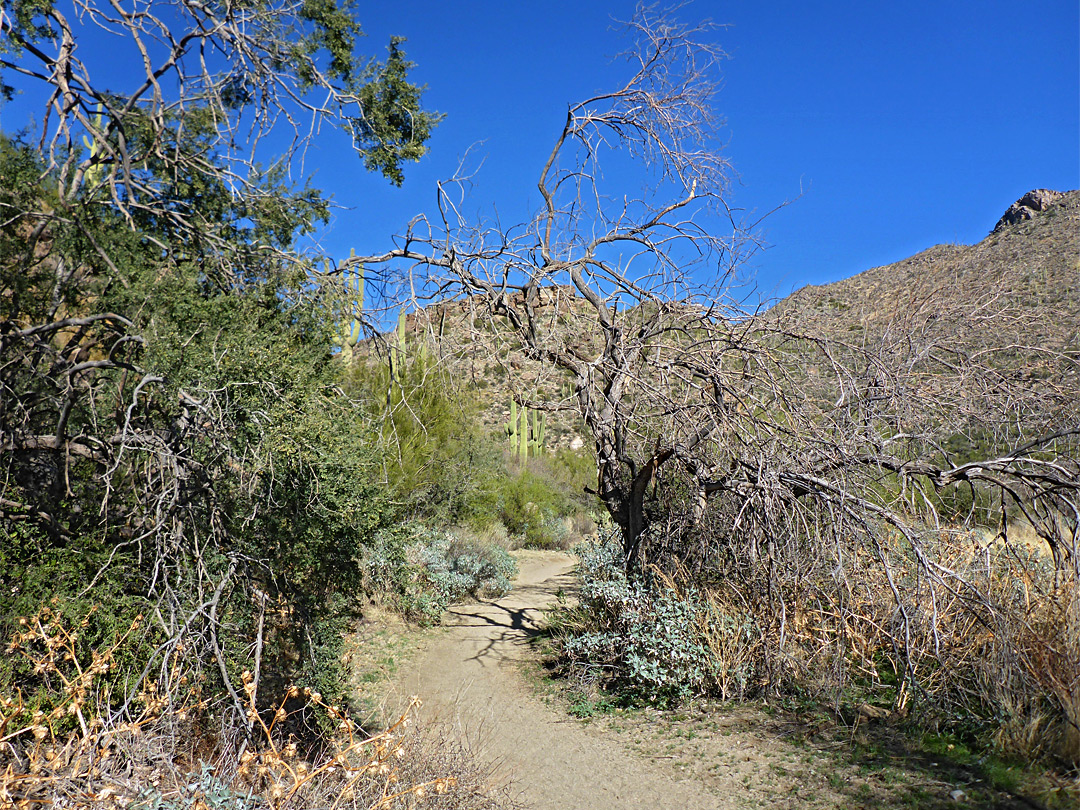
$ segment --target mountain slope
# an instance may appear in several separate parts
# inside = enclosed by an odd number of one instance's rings
[[[1055,196],[1050,191],[1048,208],[1039,212],[1017,204],[1008,209],[1030,218],[1009,222],[1006,217],[992,233],[976,245],[938,245],[897,263],[874,268],[829,285],[804,287],[775,305],[764,317],[784,322],[799,334],[829,341],[850,357],[871,356],[894,368],[917,369],[928,386],[936,385],[935,375],[966,375],[964,396],[980,400],[982,410],[1012,409],[1019,399],[1049,393],[1049,404],[1067,402],[1080,388],[1080,190]],[[500,432],[510,417],[510,401],[560,403],[560,409],[548,412],[548,447],[590,445],[564,373],[540,361],[525,357],[505,318],[488,313],[484,302],[474,297],[431,305],[406,316],[402,327],[409,357],[423,344],[480,411],[481,418],[493,435]],[[602,343],[588,304],[569,287],[545,287],[536,306],[544,332],[575,346],[581,356],[597,356]],[[805,383],[829,399],[827,370],[808,360]],[[365,342],[355,350],[363,356],[378,350],[375,343]],[[1065,420],[1075,410],[1067,407],[1058,415]],[[640,317],[627,309],[621,317]],[[388,334],[387,343],[402,339]]]
[[[1000,227],[976,245],[937,245],[897,263],[871,269],[850,278],[827,285],[803,287],[777,305],[778,311],[798,321],[801,330],[848,339],[864,334],[869,339],[880,339],[890,326],[910,320],[915,313],[937,314],[939,335],[958,325],[949,318],[966,316],[982,325],[995,321],[987,339],[1000,345],[1003,337],[1015,337],[1023,343],[1070,354],[1075,360],[1080,332],[1080,190],[1063,194],[1031,219]]]

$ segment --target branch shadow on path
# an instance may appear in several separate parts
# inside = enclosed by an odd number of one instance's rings
[[[480,643],[479,650],[467,659],[485,667],[489,665],[500,666],[521,659],[531,641],[543,632],[543,612],[556,602],[559,594],[571,592],[575,586],[575,577],[569,572],[548,578],[538,584],[516,585],[511,594],[501,600],[454,606],[449,609],[446,622],[463,641],[467,639]]]

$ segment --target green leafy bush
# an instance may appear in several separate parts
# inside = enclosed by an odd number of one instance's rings
[[[348,601],[361,584],[361,551],[398,513],[381,486],[375,435],[365,415],[336,390],[338,365],[331,355],[327,320],[321,303],[307,294],[302,269],[249,247],[239,223],[284,246],[320,216],[318,208],[286,205],[290,192],[268,175],[264,191],[284,204],[265,216],[239,208],[226,188],[191,177],[174,177],[177,206],[193,202],[236,239],[227,258],[198,243],[163,252],[171,237],[167,222],[139,221],[135,231],[106,205],[79,210],[78,219],[44,217],[36,249],[17,215],[0,224],[0,302],[7,328],[0,337],[0,430],[11,444],[0,457],[0,636],[12,639],[18,618],[34,617],[46,605],[71,627],[84,623],[70,650],[80,664],[114,642],[142,613],[146,619],[98,679],[114,710],[130,699],[129,686],[176,651],[184,658],[172,698],[204,681],[210,694],[225,695],[234,716],[245,714],[236,693],[241,673],[260,664],[264,683],[336,683],[342,617],[350,613]],[[34,677],[32,661],[16,655],[0,663],[0,694],[22,693],[44,707],[61,699],[62,686]],[[25,146],[0,136],[0,175],[29,180],[34,165]],[[0,190],[0,202],[20,212],[49,201],[53,179],[37,180],[14,191]],[[219,259],[237,270],[228,281],[210,272]]]
[[[474,407],[467,399],[458,396],[448,375],[411,346],[397,357],[404,358],[392,377],[389,365],[376,358],[357,360],[339,370],[346,392],[358,402],[373,427],[386,478],[395,497],[409,518],[431,524],[450,525],[469,522],[487,507],[490,482],[498,478],[503,468],[498,450],[483,438]]]
[[[530,460],[529,466],[516,474],[508,473],[495,481],[488,498],[487,515],[493,515],[505,526],[508,533],[523,547],[543,549],[567,549],[571,540],[571,530],[566,519],[585,510],[584,505],[569,492],[566,481],[560,479],[558,470],[553,468],[543,459]]]
[[[500,522],[519,545],[535,548],[568,548],[571,533],[564,519],[588,510],[582,490],[595,474],[595,465],[586,454],[565,450],[530,460],[524,469],[507,469],[502,438],[485,437],[473,400],[458,394],[449,375],[406,337],[406,350],[394,354],[399,364],[392,376],[390,366],[377,358],[362,358],[342,367],[345,390],[362,405],[370,422],[377,426],[377,439],[386,477],[395,496],[409,518],[431,525],[463,525],[480,532]]]

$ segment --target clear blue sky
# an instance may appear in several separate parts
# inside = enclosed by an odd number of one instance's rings
[[[714,38],[729,55],[716,107],[727,120],[726,153],[740,176],[730,203],[762,214],[788,199],[799,198],[766,220],[763,234],[772,247],[754,257],[747,268],[762,293],[782,295],[807,283],[824,283],[899,259],[941,242],[973,243],[984,237],[1008,205],[1032,187],[1080,188],[1080,5],[1077,0],[888,2],[695,1],[679,11],[686,21],[708,18],[726,26]],[[321,243],[336,256],[383,250],[414,214],[433,211],[435,181],[451,176],[467,149],[484,162],[469,202],[475,211],[498,213],[505,223],[521,221],[537,206],[535,180],[571,103],[615,86],[626,74],[609,58],[622,47],[611,20],[633,15],[632,1],[549,0],[545,2],[398,0],[358,4],[368,53],[383,56],[390,35],[405,36],[407,56],[418,64],[413,79],[427,84],[426,106],[447,114],[420,165],[407,165],[405,188],[395,189],[348,153],[348,138],[332,133],[322,136],[306,167],[343,208]],[[26,125],[29,95],[0,110],[0,126],[11,132]],[[87,41],[81,55],[100,60]]]
[[[782,294],[805,284],[837,280],[943,242],[974,243],[985,236],[1008,206],[1030,188],[1080,188],[1080,4],[1073,0],[1021,3],[996,0],[881,3],[740,0],[697,2],[681,9],[683,19],[709,18],[730,27],[716,32],[716,40],[730,56],[716,105],[728,122],[726,152],[741,177],[732,201],[739,207],[766,212],[786,199],[803,196],[765,221],[768,249],[750,262],[760,290]],[[407,168],[405,188],[395,191],[346,160],[316,179],[354,210],[340,212],[327,244],[339,250],[376,248],[384,234],[400,228],[414,212],[432,209],[434,181],[451,174],[463,152],[475,143],[486,160],[472,199],[476,207],[496,205],[505,221],[534,208],[537,171],[565,117],[566,105],[611,86],[620,73],[608,58],[621,47],[610,20],[632,15],[632,2],[460,2],[401,0],[360,9],[369,48],[381,50],[389,34],[402,34],[418,80],[428,85],[427,104],[447,114],[422,165]]]

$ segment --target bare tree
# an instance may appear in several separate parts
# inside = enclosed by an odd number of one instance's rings
[[[685,515],[688,532],[704,517],[706,501],[729,503],[726,536],[748,532],[762,543],[778,541],[808,498],[871,529],[885,523],[910,531],[912,511],[923,515],[933,500],[922,491],[961,485],[995,489],[1045,537],[1060,565],[1076,566],[1076,411],[1067,384],[1023,390],[1022,375],[1003,374],[995,348],[964,355],[943,324],[968,324],[967,334],[986,327],[996,313],[991,301],[964,302],[971,312],[931,312],[931,303],[889,327],[875,345],[847,345],[833,336],[808,334],[776,312],[746,313],[722,298],[725,281],[758,243],[725,203],[730,168],[719,150],[713,106],[719,50],[696,41],[709,27],[686,27],[645,9],[626,27],[634,45],[624,56],[633,74],[624,86],[571,106],[537,184],[541,205],[530,223],[510,229],[471,224],[461,215],[463,198],[455,181],[439,186],[439,222],[417,219],[394,250],[356,258],[368,267],[397,264],[424,281],[426,296],[475,295],[529,357],[559,369],[573,384],[573,404],[593,435],[599,470],[596,493],[621,530],[626,563],[633,570],[661,501]],[[943,435],[983,434],[991,457],[957,463],[942,448]],[[573,293],[552,310],[544,289],[553,286]],[[1041,519],[1020,503],[1039,504],[1065,520]],[[880,497],[885,479],[900,481],[896,501]],[[1062,375],[1076,363],[1060,353],[1053,368]],[[553,310],[573,323],[557,327]],[[674,502],[662,493],[666,485],[679,494]],[[553,409],[567,403],[532,403]],[[670,544],[670,531],[656,541]]]
[[[695,585],[711,588],[714,610],[757,638],[740,661],[755,660],[761,687],[824,682],[838,696],[850,676],[881,685],[880,667],[893,666],[893,709],[905,713],[913,695],[952,714],[1011,716],[1021,728],[1055,705],[1047,746],[1075,758],[1080,725],[1077,614],[1080,561],[1080,358],[1075,341],[1076,306],[1028,301],[998,292],[927,290],[846,331],[823,329],[810,310],[793,303],[748,313],[724,296],[726,283],[758,242],[727,204],[728,164],[719,151],[713,102],[719,51],[695,41],[708,27],[686,27],[643,8],[626,28],[634,44],[625,56],[632,77],[623,86],[570,107],[539,177],[536,216],[513,228],[465,217],[465,175],[438,186],[438,218],[418,217],[391,250],[354,258],[369,274],[408,291],[414,302],[458,300],[457,306],[480,315],[484,332],[472,348],[488,346],[508,366],[516,352],[570,386],[568,397],[542,396],[550,384],[516,396],[530,408],[574,409],[591,432],[598,468],[595,493],[618,527],[626,575],[649,581],[651,571],[689,572]],[[1019,540],[1025,533],[1035,536],[1034,552]],[[1048,341],[1046,323],[1061,325]]]
[[[573,380],[575,404],[595,437],[600,471],[597,492],[624,532],[628,564],[632,564],[646,523],[644,496],[658,468],[678,452],[689,455],[708,434],[684,433],[690,414],[667,408],[669,392],[641,372],[670,364],[669,353],[693,339],[693,330],[713,316],[688,303],[702,288],[702,269],[707,282],[724,279],[750,238],[740,229],[719,237],[705,224],[730,215],[724,203],[728,163],[714,148],[718,125],[710,103],[722,52],[693,40],[709,26],[690,29],[645,12],[626,26],[635,46],[624,55],[634,74],[623,87],[572,106],[537,183],[543,206],[525,227],[506,232],[467,222],[461,214],[461,178],[439,186],[440,223],[417,220],[394,251],[354,259],[368,267],[404,259],[425,266],[420,295],[479,295],[493,315],[505,317],[527,355],[555,366]],[[562,285],[587,302],[589,330],[600,330],[600,356],[587,356],[577,335],[547,327],[539,310],[544,287]],[[626,196],[603,186],[600,163],[628,155],[648,169],[643,196],[634,176]],[[582,318],[581,310],[570,310],[567,317]]]
[[[837,645],[836,661],[850,661],[852,628],[859,626],[896,652],[913,684],[927,655],[941,672],[946,637],[974,623],[1001,641],[985,659],[1008,660],[994,676],[1038,681],[1076,724],[1075,672],[1039,664],[1057,642],[1020,643],[1028,619],[1006,590],[990,548],[1025,526],[1041,539],[1056,573],[1037,575],[1047,604],[1068,613],[1055,582],[1073,594],[1080,565],[1080,418],[1075,347],[1047,348],[1029,339],[1040,319],[1067,314],[1015,306],[995,295],[917,299],[860,335],[816,332],[807,314],[789,306],[747,313],[722,296],[727,280],[757,242],[725,201],[730,168],[718,150],[713,109],[718,50],[694,40],[709,29],[686,27],[643,8],[630,24],[629,82],[571,107],[538,178],[539,207],[533,219],[512,228],[467,220],[461,178],[438,187],[438,220],[417,218],[392,249],[353,259],[386,279],[396,278],[419,300],[465,299],[502,327],[503,347],[557,371],[573,387],[570,398],[527,402],[531,407],[574,408],[592,434],[598,467],[596,494],[619,528],[626,571],[634,575],[650,563],[688,567],[706,581],[738,582],[739,600],[754,600],[773,681],[800,662],[789,642],[815,605],[821,645]],[[1011,552],[1024,570],[1039,569],[1019,552]],[[887,597],[892,607],[880,609],[870,592]]]

